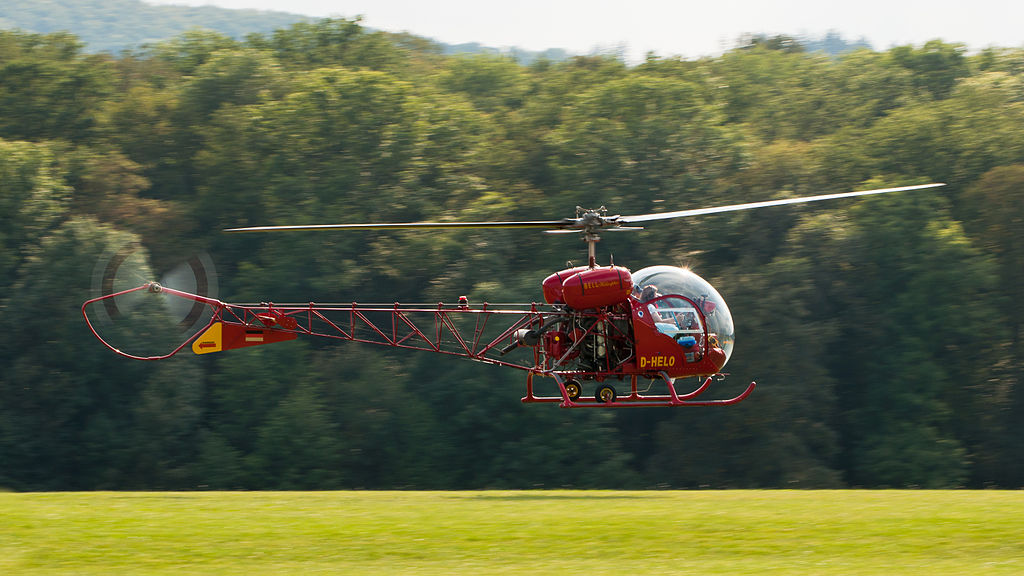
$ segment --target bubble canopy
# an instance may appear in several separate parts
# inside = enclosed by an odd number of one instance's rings
[[[732,316],[724,299],[710,283],[688,269],[673,266],[659,265],[644,268],[632,273],[633,285],[643,288],[649,285],[655,286],[661,295],[681,295],[691,300],[700,307],[706,318],[708,333],[716,337],[725,353],[727,362],[731,355],[734,343],[734,326]]]

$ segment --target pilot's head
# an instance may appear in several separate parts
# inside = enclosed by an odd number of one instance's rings
[[[658,289],[653,285],[647,285],[642,289],[640,297],[641,301],[647,301],[655,298],[659,296]]]

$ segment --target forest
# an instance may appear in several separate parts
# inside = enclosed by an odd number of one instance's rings
[[[825,56],[784,38],[754,37],[719,56],[692,60],[652,56],[634,67],[606,55],[524,64],[496,55],[445,56],[428,40],[365,30],[356,20],[306,22],[241,40],[199,30],[122,55],[91,54],[69,33],[0,32],[0,488],[15,490],[174,489],[754,488],[919,487],[1024,487],[1022,344],[1024,261],[1024,48],[991,48],[975,54],[946,41]],[[521,403],[524,373],[430,354],[308,339],[200,357],[186,352],[162,362],[129,361],[103,348],[87,330],[79,306],[95,294],[97,268],[130,245],[132,273],[143,281],[159,278],[199,253],[215,264],[219,299],[231,302],[440,302],[467,295],[472,302],[539,302],[542,278],[586,256],[579,238],[517,230],[225,235],[224,228],[253,225],[440,220],[546,220],[572,216],[577,205],[635,214],[929,182],[946,182],[940,189],[652,223],[642,233],[606,235],[598,259],[637,269],[656,264],[688,266],[718,287],[736,319],[736,346],[721,395],[757,379],[755,394],[737,407],[576,411]],[[143,311],[118,329],[132,338],[181,338],[157,312]]]

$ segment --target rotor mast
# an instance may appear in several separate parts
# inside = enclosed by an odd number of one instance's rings
[[[572,231],[579,231],[588,245],[588,268],[596,268],[596,243],[600,241],[599,230],[604,229],[611,231],[619,231],[642,230],[642,227],[630,227],[622,226],[622,219],[619,215],[607,216],[607,208],[603,206],[596,209],[587,209],[576,206],[576,219],[566,220],[566,228]]]
[[[596,231],[604,225],[607,209],[603,206],[595,210],[585,209],[580,206],[576,206],[576,218],[579,223],[583,236],[583,240],[588,244],[588,267],[592,269],[596,267],[596,243],[600,241],[600,236]]]
[[[592,269],[596,267],[596,244],[601,238],[595,233],[584,233],[584,239],[588,244],[588,267]]]

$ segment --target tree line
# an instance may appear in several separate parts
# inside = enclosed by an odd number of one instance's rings
[[[994,48],[969,56],[962,45],[939,41],[832,57],[809,53],[787,39],[760,39],[716,57],[690,60],[652,56],[635,67],[604,55],[523,64],[495,55],[443,56],[424,39],[367,31],[356,21],[324,19],[238,40],[199,30],[122,56],[88,54],[72,35],[0,32],[0,486],[16,489],[254,489],[570,487],[1021,487],[1024,483],[1024,450],[1016,424],[1024,417],[1021,332],[1024,261],[1024,50]],[[201,357],[186,354],[156,364],[126,360],[100,347],[78,314],[112,252],[132,255],[121,268],[141,281],[156,279],[198,253],[216,263],[220,298],[227,301],[453,301],[528,302],[540,299],[540,280],[586,253],[579,240],[512,230],[227,236],[221,229],[246,225],[389,221],[558,219],[578,205],[634,214],[932,181],[949,183],[938,190],[721,215],[649,226],[643,233],[603,238],[601,252],[634,269],[655,264],[688,265],[717,286],[737,319],[737,343],[725,388],[758,379],[756,395],[733,408],[569,411],[520,404],[524,374],[433,355],[306,340]],[[123,338],[165,345],[179,337],[162,310],[140,305],[106,328]]]

